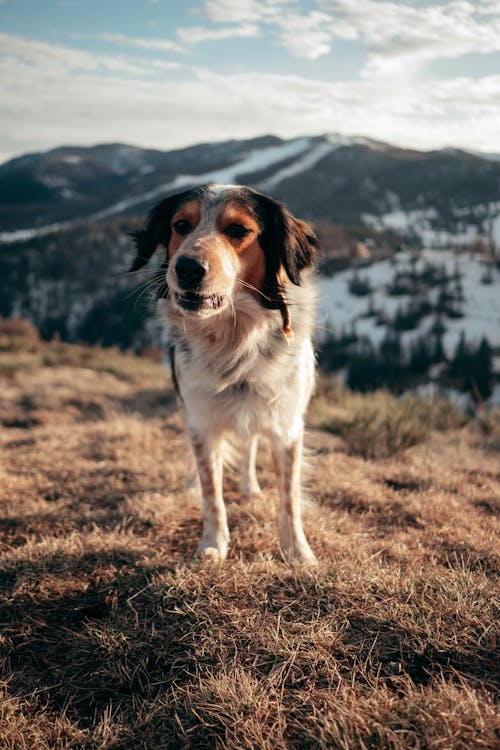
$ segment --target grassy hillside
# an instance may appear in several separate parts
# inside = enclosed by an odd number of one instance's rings
[[[259,460],[264,495],[248,502],[240,498],[235,477],[229,473],[224,483],[233,543],[225,566],[204,567],[193,557],[201,528],[199,503],[185,484],[190,472],[184,433],[167,373],[158,365],[113,351],[41,342],[27,329],[0,334],[0,437],[3,456],[0,491],[0,640],[1,648],[0,747],[12,750],[204,748],[344,748],[491,748],[495,747],[496,631],[497,515],[500,492],[500,419],[490,415],[471,421],[446,404],[407,400],[398,402],[383,393],[367,397],[340,392],[334,381],[322,382],[310,411],[309,503],[304,526],[320,561],[316,569],[289,567],[280,559],[276,531],[276,490],[265,450]]]

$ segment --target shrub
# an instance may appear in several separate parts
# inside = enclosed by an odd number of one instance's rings
[[[39,334],[37,328],[29,321],[22,318],[0,318],[0,335],[23,336],[28,339],[37,340],[39,339]]]
[[[336,418],[323,425],[325,429],[342,436],[350,453],[362,455],[366,460],[387,457],[424,441],[432,429],[445,430],[463,426],[467,421],[467,416],[451,403],[443,399],[425,399],[418,397],[408,396],[398,399],[383,390],[357,398],[353,397],[348,418]]]
[[[30,351],[37,349],[39,342],[39,334],[37,328],[30,322],[21,318],[0,318],[0,351],[7,352]]]

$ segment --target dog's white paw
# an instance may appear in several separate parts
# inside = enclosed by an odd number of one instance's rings
[[[290,563],[309,564],[316,564],[317,560],[307,540],[300,522],[293,523],[291,519],[287,513],[280,513],[279,518],[280,542],[283,555],[286,561]]]
[[[259,496],[262,491],[257,479],[253,480],[247,481],[242,482],[241,487],[241,493],[243,498],[248,499]]]
[[[203,541],[203,539],[198,548],[198,555],[203,561],[211,563],[217,563],[222,562],[226,559],[228,550],[228,542]]]
[[[318,561],[312,550],[307,542],[298,542],[282,548],[283,554],[287,562],[292,564],[295,563],[303,565],[316,565]]]

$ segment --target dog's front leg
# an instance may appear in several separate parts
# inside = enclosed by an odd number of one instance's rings
[[[285,556],[288,561],[301,563],[312,562],[316,559],[308,543],[303,530],[301,516],[301,472],[302,450],[302,434],[290,443],[281,443],[276,441],[273,451],[273,463],[278,480],[280,500],[279,517],[279,523],[280,543]]]
[[[194,453],[196,458],[202,493],[203,515],[203,528],[202,537],[197,553],[203,558],[215,561],[221,561],[226,558],[229,540],[226,511],[223,499],[222,490],[223,460],[220,451],[220,447],[202,439],[197,435],[192,434],[191,439]]]
[[[244,442],[241,453],[241,490],[243,497],[248,498],[257,495],[261,492],[256,473],[256,460],[258,445],[258,435],[255,435]]]

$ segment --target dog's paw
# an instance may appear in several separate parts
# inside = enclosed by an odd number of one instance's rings
[[[227,543],[201,542],[198,548],[198,555],[202,561],[213,564],[222,562],[226,559],[228,547]]]
[[[244,499],[251,499],[252,497],[256,497],[260,495],[262,491],[260,486],[257,480],[253,480],[255,481],[242,482],[241,487],[241,494]]]
[[[316,557],[307,542],[298,543],[282,548],[283,555],[286,561],[291,564],[310,565],[317,565],[318,562]]]
[[[279,518],[280,536],[280,544],[283,556],[286,561],[290,563],[306,564],[313,565],[317,563],[316,557],[310,547],[303,530],[300,522],[293,524],[287,513],[281,513]]]

